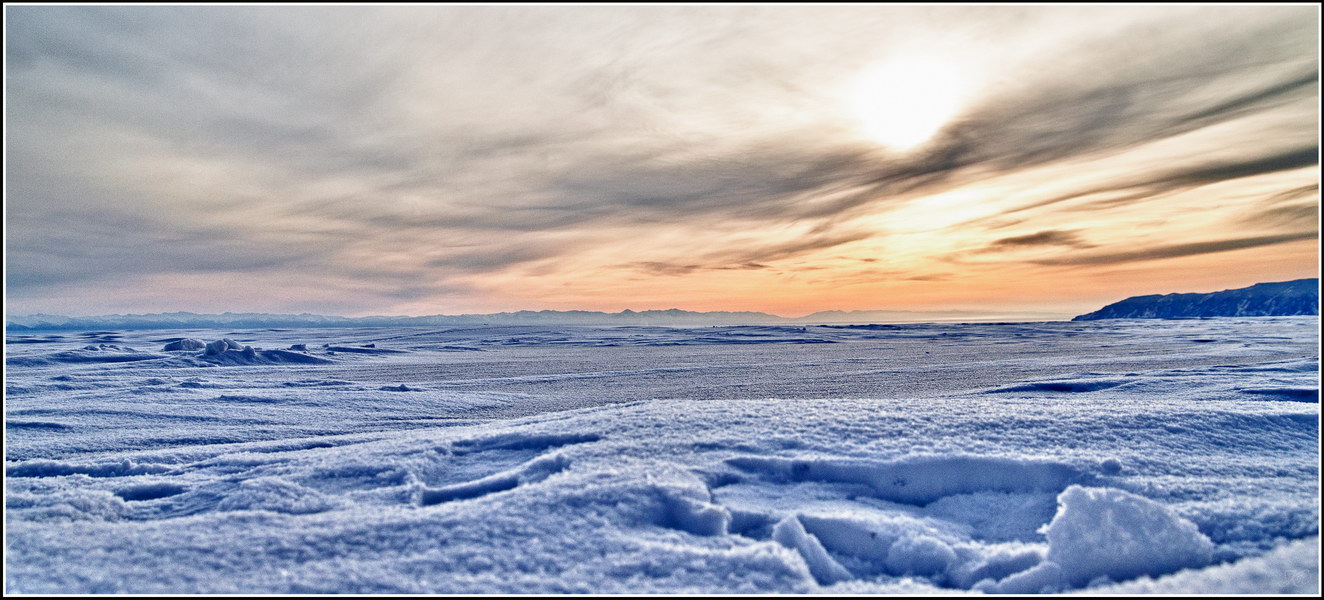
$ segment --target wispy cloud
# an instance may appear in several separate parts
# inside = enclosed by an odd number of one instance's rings
[[[1265,156],[1251,157],[1240,160],[1197,163],[1177,169],[1161,169],[1106,186],[1081,190],[1007,211],[1004,215],[1030,210],[1107,193],[1115,195],[1105,200],[1096,200],[1072,206],[1068,210],[1079,211],[1092,211],[1113,209],[1128,204],[1148,200],[1176,190],[1192,188],[1235,179],[1302,168],[1318,164],[1319,151],[1318,146],[1295,148]]]
[[[1085,248],[1091,246],[1079,237],[1077,233],[1071,231],[1047,230],[1036,233],[1018,236],[1005,237],[995,240],[985,247],[983,251],[1000,251],[1028,247],[1055,246],[1062,246],[1074,248]]]
[[[1158,260],[1197,255],[1224,252],[1235,250],[1279,244],[1303,240],[1318,239],[1318,232],[1302,232],[1289,234],[1236,238],[1220,240],[1166,245],[1158,246],[1123,252],[1080,254],[1059,258],[1043,259],[1032,261],[1036,264],[1051,266],[1072,266],[1105,265]]]

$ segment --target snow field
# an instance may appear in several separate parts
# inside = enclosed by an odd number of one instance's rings
[[[1213,592],[1228,591],[1311,593],[1318,584],[1318,398],[1243,391],[1319,388],[1310,319],[1136,325],[1128,322],[809,331],[836,343],[763,345],[756,358],[702,345],[651,345],[653,372],[617,347],[566,352],[567,344],[622,336],[621,330],[564,331],[557,344],[460,353],[425,349],[503,339],[505,331],[412,337],[410,331],[364,332],[328,345],[295,331],[326,364],[194,365],[196,348],[162,359],[122,362],[49,361],[64,342],[26,343],[9,360],[6,441],[7,592],[24,593],[625,593]],[[728,398],[757,369],[757,357],[771,357],[793,375],[764,382],[789,393],[779,396]],[[928,376],[933,393],[919,397],[878,385],[898,377],[842,375],[854,371],[888,371]],[[832,396],[797,395],[804,373],[821,371],[857,387]],[[597,401],[629,386],[655,398]],[[330,346],[363,348],[367,342],[396,353],[329,352]],[[582,404],[556,404],[568,381]],[[685,337],[680,330],[649,333],[667,342]],[[1237,342],[1189,344],[1186,339],[1233,338]],[[459,366],[487,364],[492,372],[459,371]],[[407,383],[410,393],[381,389]],[[1094,341],[1077,348],[1082,331]]]

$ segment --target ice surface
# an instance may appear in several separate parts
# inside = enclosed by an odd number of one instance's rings
[[[12,593],[859,593],[1312,593],[1318,580],[1319,489],[1318,318],[796,327],[484,327],[64,332],[6,340],[6,591]],[[190,339],[224,343],[224,348],[139,351]]]

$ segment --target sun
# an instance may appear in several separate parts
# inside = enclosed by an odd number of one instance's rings
[[[860,75],[850,95],[855,115],[860,121],[864,134],[877,143],[896,150],[907,150],[920,146],[934,136],[959,110],[963,89],[962,80],[954,66],[941,60],[915,57],[894,59],[877,65]]]

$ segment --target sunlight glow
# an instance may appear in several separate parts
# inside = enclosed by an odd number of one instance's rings
[[[871,68],[859,78],[851,94],[854,112],[860,120],[866,135],[878,143],[896,150],[911,150],[927,141],[936,133],[958,112],[963,91],[962,80],[953,65],[936,59],[908,57],[888,61]]]

